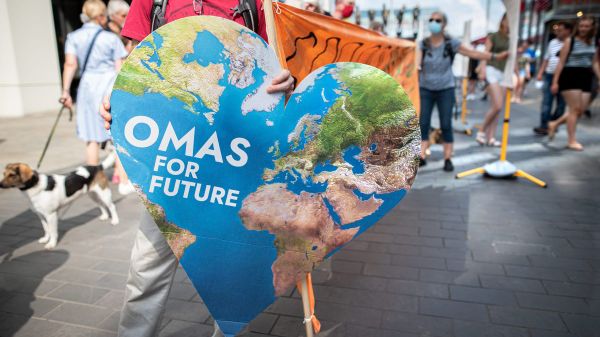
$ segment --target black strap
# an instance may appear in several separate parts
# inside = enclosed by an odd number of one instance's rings
[[[153,4],[151,16],[152,16],[151,26],[151,30],[154,31],[162,26],[166,23],[165,14],[166,12],[167,0],[153,0]]]
[[[92,40],[89,48],[86,55],[83,66],[81,69],[81,75],[82,77],[87,67],[89,59],[90,56],[96,41],[99,35],[104,29],[100,28],[95,34]]]
[[[453,64],[456,54],[452,46],[452,39],[448,36],[444,36],[444,51],[443,58],[449,57],[452,64]],[[430,38],[426,38],[421,42],[422,52],[422,60],[421,65],[424,66],[424,60],[427,55],[431,56],[430,51],[431,53],[431,42]]]
[[[239,0],[238,6],[231,9],[234,11],[233,18],[239,15],[241,15],[244,21],[246,27],[258,33],[259,25],[259,14],[257,5],[255,0]],[[152,18],[151,23],[151,30],[154,31],[164,25],[166,22],[165,16],[166,12],[166,8],[168,0],[153,0],[153,5],[151,15]]]
[[[234,12],[234,19],[237,15],[241,15],[244,21],[246,27],[254,31],[254,32],[258,32],[258,9],[256,5],[256,0],[239,0],[238,7],[233,8]]]

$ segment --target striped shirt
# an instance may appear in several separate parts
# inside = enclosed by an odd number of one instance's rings
[[[575,38],[573,39],[574,43],[572,50],[568,58],[566,63],[566,67],[592,68],[593,63],[593,59],[595,55],[596,51],[594,43],[588,44],[580,40]]]
[[[545,58],[548,62],[546,70],[546,74],[554,74],[560,59],[559,55],[558,55],[564,44],[564,42],[560,40],[555,38],[550,41],[548,45],[546,53]]]

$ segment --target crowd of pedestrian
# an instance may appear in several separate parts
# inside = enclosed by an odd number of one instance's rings
[[[449,19],[441,12],[433,12],[429,20],[429,36],[418,43],[417,63],[420,73],[420,80],[422,152],[420,166],[426,165],[431,141],[431,116],[435,104],[439,115],[443,149],[444,171],[452,171],[452,115],[455,99],[455,79],[452,69],[453,57],[457,52],[471,58],[468,91],[471,100],[474,96],[477,81],[482,82],[485,88],[485,97],[489,102],[489,107],[475,137],[476,142],[482,146],[499,147],[503,144],[496,138],[500,114],[505,106],[506,94],[505,71],[510,43],[507,15],[501,19],[498,31],[487,36],[485,43],[485,53],[478,52],[445,34],[445,27]],[[577,141],[576,130],[578,119],[589,113],[589,107],[598,90],[598,80],[600,76],[600,54],[596,34],[598,29],[595,18],[582,15],[575,24],[563,20],[554,25],[553,37],[545,48],[546,52],[542,59],[540,70],[536,73],[537,57],[531,41],[523,40],[518,45],[512,85],[512,103],[520,104],[531,81],[537,79],[536,87],[542,90],[541,123],[533,129],[535,134],[548,137],[551,142],[560,126],[566,124],[568,139],[566,149],[582,152],[584,146]]]

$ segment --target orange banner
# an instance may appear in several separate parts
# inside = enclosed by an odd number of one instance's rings
[[[413,102],[415,106],[419,111],[419,97],[418,74],[416,70],[415,57],[416,45],[411,41],[387,37],[353,24],[279,3],[274,3],[273,8],[278,44],[278,52],[280,59],[284,57],[288,68],[296,79],[298,83],[314,70],[331,63],[340,62],[356,62],[370,65],[379,68],[393,76],[403,87]]]

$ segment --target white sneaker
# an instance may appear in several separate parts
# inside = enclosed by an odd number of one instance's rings
[[[121,195],[125,196],[134,192],[135,192],[135,189],[131,182],[129,181],[125,183],[120,183],[118,187],[118,191]]]

